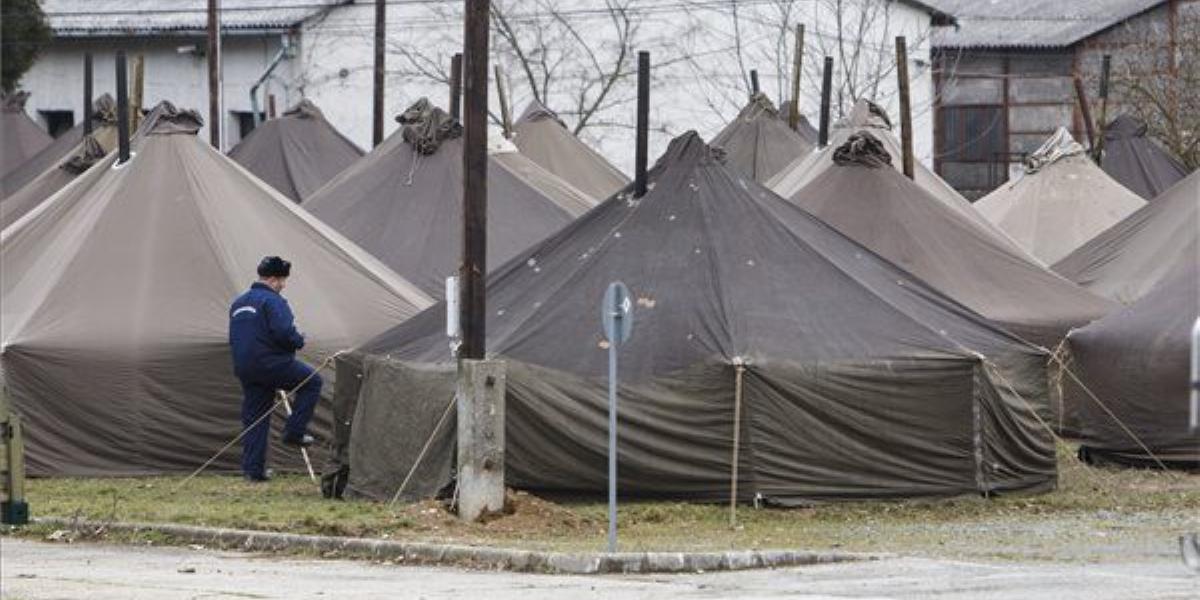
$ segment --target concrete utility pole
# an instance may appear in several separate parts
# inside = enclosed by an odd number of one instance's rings
[[[647,188],[648,138],[649,89],[650,85],[650,56],[648,51],[639,51],[638,56],[637,111],[636,122],[635,171],[635,197],[641,198],[646,192]]]
[[[88,51],[84,56],[84,96],[83,117],[84,135],[90,135],[93,130],[93,104],[92,100],[93,94],[93,55]]]
[[[374,74],[373,85],[373,145],[378,146],[384,140],[384,98],[385,76],[386,12],[386,0],[375,0]]]
[[[821,96],[818,148],[823,148],[828,145],[829,134],[831,93],[832,82],[833,58],[826,55],[824,60]]]
[[[466,0],[462,68],[464,76],[463,195],[463,258],[459,277],[462,336],[459,357],[459,376],[457,389],[458,511],[460,519],[473,522],[486,514],[501,511],[505,505],[504,476],[505,370],[503,361],[485,361],[486,319],[485,277],[487,270],[486,252],[487,198],[487,113],[489,0]]]
[[[461,115],[462,79],[462,65],[463,55],[457,52],[451,59],[449,110],[451,117],[457,120],[461,120]]]
[[[211,145],[219,150],[221,149],[220,122],[221,113],[220,109],[219,78],[219,71],[218,16],[217,4],[219,0],[208,0],[207,21],[207,46],[209,101],[209,129]]]
[[[910,180],[914,178],[913,136],[911,118],[910,85],[908,73],[908,63],[905,36],[897,36],[895,40],[896,48],[896,62],[898,83],[901,125],[902,159],[903,172]]]
[[[796,24],[796,42],[793,59],[793,73],[791,91],[791,103],[788,117],[789,127],[794,131],[798,131],[800,111],[799,105],[800,99],[804,44],[804,37],[805,29],[803,24]]]

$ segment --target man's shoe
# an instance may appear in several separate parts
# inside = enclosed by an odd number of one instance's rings
[[[262,483],[269,482],[272,477],[272,471],[268,469],[264,474],[253,475],[251,474],[244,474],[244,478],[247,482],[256,483]]]
[[[284,435],[282,439],[283,444],[288,446],[300,448],[307,448],[315,443],[315,438],[307,433],[299,436]]]

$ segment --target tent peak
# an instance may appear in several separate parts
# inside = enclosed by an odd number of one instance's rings
[[[1148,129],[1147,123],[1132,115],[1123,114],[1112,120],[1105,129],[1104,134],[1106,140],[1126,139],[1146,136]]]
[[[545,120],[549,119],[555,121],[566,129],[566,124],[562,120],[557,113],[538,100],[531,100],[521,115],[517,120],[517,123]]]
[[[719,147],[709,146],[695,130],[690,130],[671,140],[666,151],[662,155],[655,165],[656,169],[686,161],[693,161],[700,164],[712,161],[721,164],[725,163],[725,151]]]
[[[891,166],[892,160],[882,141],[867,131],[860,131],[850,136],[845,143],[836,148],[832,157],[835,164],[839,166],[861,166],[872,168]]]
[[[1071,135],[1066,128],[1060,126],[1058,130],[1040,147],[1025,159],[1025,169],[1027,174],[1032,174],[1061,159],[1083,153],[1084,149]]]
[[[772,118],[778,118],[778,112],[775,106],[764,92],[758,92],[751,95],[749,103],[743,108],[739,115],[739,119],[751,119],[756,118],[764,114]]]
[[[16,91],[18,92],[0,94],[0,109],[4,112],[12,113],[24,111],[25,104],[31,93],[26,91]]]
[[[324,120],[323,112],[312,102],[306,98],[304,98],[291,108],[284,112],[282,116],[289,117],[293,117],[307,119]]]
[[[93,135],[86,135],[81,142],[82,146],[66,161],[60,165],[60,168],[65,170],[73,175],[79,175],[88,169],[99,160],[105,157],[107,153],[104,148],[96,139]]]
[[[874,102],[864,99],[859,99],[852,108],[845,121],[845,125],[850,128],[874,127],[888,130],[892,130],[892,124],[886,110]]]
[[[395,118],[401,125],[402,139],[421,155],[431,155],[437,152],[443,141],[457,138],[462,135],[462,125],[442,109],[433,105],[427,98],[421,98]]]
[[[164,100],[155,106],[147,115],[142,126],[139,127],[139,132],[148,135],[196,134],[203,125],[203,118],[193,109],[179,109],[172,102]]]

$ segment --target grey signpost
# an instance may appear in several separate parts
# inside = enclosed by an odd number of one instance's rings
[[[607,289],[602,303],[601,314],[604,334],[608,342],[609,358],[609,415],[608,506],[609,516],[608,539],[608,552],[615,552],[617,539],[616,517],[617,507],[617,390],[618,386],[617,373],[617,348],[629,339],[633,320],[631,298],[627,287],[622,282],[612,282]]]

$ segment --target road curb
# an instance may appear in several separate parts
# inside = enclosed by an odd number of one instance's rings
[[[111,523],[56,517],[32,518],[33,523],[65,528],[86,529],[104,528],[109,531],[128,532],[155,532],[183,542],[250,551],[304,551],[423,565],[464,566],[514,571],[564,574],[653,573],[705,572],[800,566],[881,559],[890,556],[885,554],[783,550],[761,550],[718,552],[657,552],[577,553],[534,551],[505,548],[412,542],[378,539],[308,535],[159,523]]]

